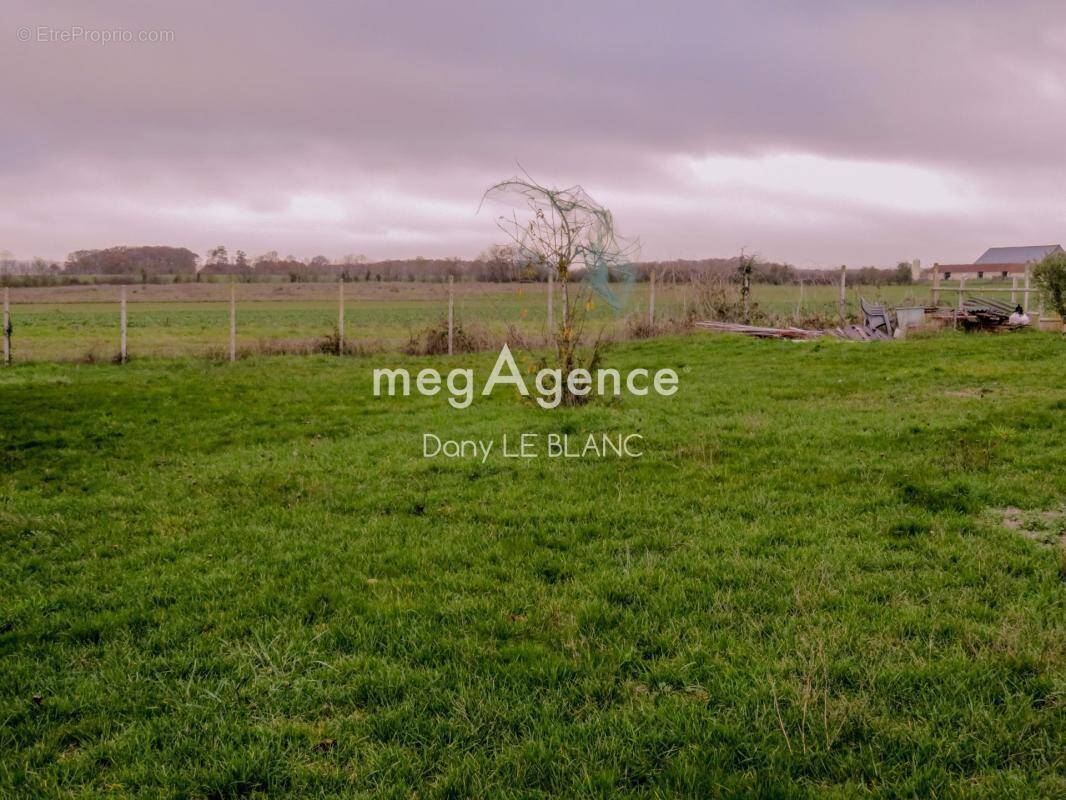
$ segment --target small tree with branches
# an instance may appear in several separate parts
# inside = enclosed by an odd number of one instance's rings
[[[1066,336],[1066,253],[1058,252],[1047,255],[1034,269],[1033,277],[1044,296],[1046,301],[1059,315],[1063,322],[1063,332]]]
[[[639,246],[637,242],[625,240],[616,233],[611,212],[592,198],[579,185],[562,190],[539,185],[527,175],[496,183],[486,191],[483,200],[501,200],[529,213],[529,219],[520,218],[516,209],[511,216],[500,216],[496,222],[517,248],[519,261],[540,275],[551,274],[561,291],[562,313],[551,334],[564,386],[570,372],[579,367],[578,354],[594,291],[616,309],[621,305],[615,288],[621,280],[632,280],[632,263]],[[576,398],[568,397],[568,402],[574,402]]]
[[[741,283],[741,293],[743,313],[743,323],[750,324],[751,319],[751,284],[758,258],[756,255],[748,254],[742,249],[738,262],[737,272]]]

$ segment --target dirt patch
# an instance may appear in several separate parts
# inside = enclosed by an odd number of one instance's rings
[[[1056,510],[1028,511],[1014,507],[1008,507],[1001,510],[1001,521],[1003,526],[1033,541],[1046,546],[1066,545],[1066,507]]]
[[[944,396],[960,398],[982,398],[992,393],[993,390],[982,387],[980,388],[971,388],[948,391],[944,392]]]

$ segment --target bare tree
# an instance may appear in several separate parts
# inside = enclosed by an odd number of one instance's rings
[[[477,258],[482,266],[481,279],[491,282],[510,282],[518,279],[520,272],[520,265],[517,250],[513,245],[493,245]]]
[[[208,251],[208,256],[204,264],[215,266],[229,265],[228,253],[227,249],[224,245],[220,245]]]
[[[579,186],[562,189],[547,188],[526,175],[500,182],[489,188],[483,198],[507,202],[530,213],[528,220],[520,219],[517,212],[498,218],[498,225],[516,245],[519,263],[532,268],[541,276],[550,273],[560,288],[562,300],[562,314],[551,334],[555,345],[558,365],[564,382],[578,365],[578,353],[592,292],[596,292],[607,302],[617,308],[621,302],[610,284],[621,279],[633,280],[631,264],[639,247],[637,242],[624,240],[616,233],[611,212],[592,198]]]

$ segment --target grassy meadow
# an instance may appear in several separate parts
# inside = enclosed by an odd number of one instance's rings
[[[953,335],[874,344],[768,341],[702,334],[614,345],[606,366],[676,368],[682,385],[675,397],[631,397],[548,413],[504,390],[459,412],[438,397],[373,398],[369,382],[373,366],[473,366],[484,381],[493,353],[453,357],[253,357],[230,364],[199,359],[135,358],[131,365],[20,364],[0,372],[0,719],[0,797],[77,798],[716,796],[775,797],[1061,797],[1066,795],[1066,555],[1066,351],[1060,337],[1031,331],[1003,336]],[[476,440],[526,432],[638,432],[646,438],[642,459],[423,459],[421,433]],[[225,328],[225,309],[156,311],[146,302],[130,319],[181,320],[181,330]],[[301,312],[325,326],[331,316],[325,299]]]
[[[119,286],[109,285],[11,289],[14,354],[17,361],[108,361],[119,350]],[[138,285],[128,288],[128,352],[133,356],[173,357],[218,354],[229,348],[229,285],[218,283],[190,284]],[[337,284],[237,283],[237,345],[243,352],[312,348],[331,333],[338,317]],[[438,323],[447,316],[447,287],[441,283],[347,283],[345,289],[346,338],[364,349],[397,351],[424,328]],[[511,327],[527,338],[543,337],[546,320],[546,286],[538,284],[491,284],[463,283],[455,285],[455,313],[460,324],[492,341],[503,341]],[[837,288],[828,286],[803,287],[801,298],[798,286],[754,286],[754,301],[759,308],[780,317],[837,319]],[[641,284],[620,290],[626,306],[619,314],[597,298],[589,314],[591,330],[616,335],[624,329],[626,317],[647,316],[649,286]],[[847,291],[848,313],[858,314],[858,295],[894,304],[924,301],[928,286],[861,286]],[[695,291],[688,287],[668,284],[657,287],[656,316],[661,321],[684,318]]]

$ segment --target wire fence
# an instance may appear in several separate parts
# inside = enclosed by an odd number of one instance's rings
[[[4,289],[4,364],[47,361],[120,361],[142,357],[206,357],[231,360],[252,354],[398,352],[448,353],[491,347],[516,339],[535,346],[549,343],[549,314],[558,322],[561,306],[558,288],[542,283],[484,284],[485,283],[363,283],[304,284],[250,283],[111,285]],[[782,322],[811,326],[836,324],[841,316],[857,320],[860,298],[890,306],[927,306],[934,301],[934,288],[927,284],[888,286],[752,285],[751,310]],[[714,318],[701,297],[701,287],[688,281],[652,281],[631,286],[620,310],[592,297],[585,311],[587,337],[622,338],[677,330],[696,319]],[[965,294],[991,293],[1029,305],[1030,296],[1038,317],[1043,313],[1036,292],[992,283],[965,286],[943,281],[937,288],[941,305],[949,307]]]

